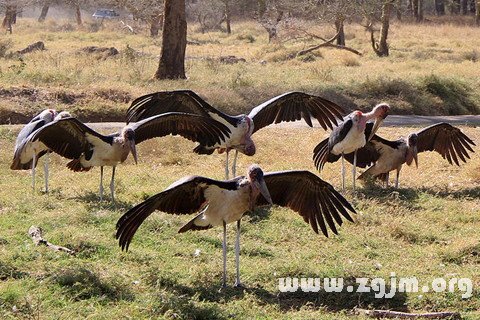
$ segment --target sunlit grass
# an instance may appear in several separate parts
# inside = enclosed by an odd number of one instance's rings
[[[144,142],[138,146],[140,164],[134,165],[130,158],[117,169],[117,209],[108,201],[98,202],[99,168],[86,173],[73,173],[65,167],[66,160],[51,155],[51,192],[46,195],[39,192],[42,185],[42,160],[38,169],[37,190],[32,195],[30,173],[8,169],[17,128],[4,127],[0,131],[0,176],[0,314],[6,318],[26,317],[55,318],[245,318],[262,317],[270,319],[297,318],[348,319],[353,306],[412,311],[459,311],[468,320],[479,316],[479,262],[480,192],[478,183],[479,153],[475,153],[470,161],[460,167],[451,166],[435,153],[424,153],[419,155],[419,169],[404,167],[401,174],[401,189],[361,188],[355,196],[349,188],[345,196],[357,208],[356,223],[344,223],[338,236],[327,238],[317,235],[294,212],[278,207],[244,216],[242,229],[241,274],[246,290],[231,289],[219,293],[222,266],[221,253],[221,228],[178,234],[177,229],[191,217],[155,213],[145,221],[135,236],[128,253],[121,252],[114,237],[116,220],[127,210],[147,197],[161,191],[182,176],[194,174],[223,179],[224,155],[200,156],[191,153],[194,144],[179,138],[170,137]],[[277,278],[287,276],[389,278],[392,271],[398,276],[415,276],[424,284],[438,277],[472,278],[474,285],[474,296],[466,300],[460,299],[460,293],[418,293],[398,294],[392,299],[375,299],[370,294],[279,294]],[[258,163],[266,171],[300,169],[315,171],[311,158],[313,148],[327,134],[320,129],[268,127],[256,133],[257,153],[254,157],[239,156],[238,169],[241,175],[252,162]],[[34,246],[26,232],[31,225],[42,226],[46,240],[79,251],[75,257]],[[228,227],[228,285],[234,282],[234,227]],[[340,165],[328,164],[320,176],[340,189]],[[387,138],[406,135],[416,128],[381,128],[379,134]],[[479,128],[461,128],[476,141],[480,141]],[[110,172],[107,168],[105,181],[108,185]],[[347,185],[352,185],[348,174]],[[193,255],[198,248],[201,254]]]

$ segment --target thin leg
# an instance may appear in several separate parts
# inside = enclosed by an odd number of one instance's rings
[[[103,189],[104,191],[103,184],[103,166],[100,167],[101,172],[100,177],[100,186],[99,190],[100,194],[100,201],[104,200],[103,199]]]
[[[32,191],[35,192],[35,180],[36,164],[36,160],[37,162],[35,151],[33,155],[32,166]]]
[[[110,188],[112,201],[115,205],[114,190],[114,184],[115,168],[117,167],[113,166],[112,171],[112,175],[110,184]]]
[[[236,177],[236,161],[237,163],[238,150],[235,150],[235,154],[232,166],[232,178]]]
[[[345,189],[345,165],[344,156],[342,152],[341,160],[342,158],[341,162],[342,166],[341,170],[342,178],[342,190],[344,193]]]
[[[389,186],[389,172],[386,173],[386,178],[385,182],[387,189]]]
[[[239,262],[240,256],[240,220],[238,220],[237,223],[237,230],[236,239],[235,250],[236,270],[236,276],[235,287],[242,287],[242,285],[240,281],[240,273],[239,269],[240,261]]]
[[[229,152],[227,148],[226,154],[226,158],[225,173],[226,179],[230,178],[229,177]]]
[[[398,190],[399,184],[399,178],[400,170],[398,167],[396,173],[395,188],[397,188]]]
[[[44,170],[45,188],[45,192],[48,193],[49,191],[48,186],[49,168],[49,152],[47,152],[44,164]]]
[[[227,255],[226,249],[227,251],[226,245],[227,247],[226,238],[226,223],[227,222],[223,221],[223,272],[222,287],[225,288],[226,286],[226,271],[227,273],[226,266],[226,253]]]
[[[353,191],[355,191],[356,181],[356,168],[357,156],[357,152],[355,149],[354,155],[354,159],[352,172],[353,176]]]

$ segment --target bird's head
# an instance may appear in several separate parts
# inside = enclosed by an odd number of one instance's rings
[[[72,115],[67,111],[62,111],[56,115],[54,120],[58,120],[72,117]]]
[[[415,164],[418,169],[418,146],[417,148],[418,142],[418,135],[415,133],[411,133],[407,138],[407,143],[408,149],[406,161],[407,165],[411,165],[414,160]]]
[[[370,141],[372,137],[373,137],[380,126],[388,115],[390,108],[390,106],[386,103],[381,103],[377,105],[376,105],[373,110],[369,113],[370,118],[374,118],[375,120],[372,130],[372,131],[368,139],[368,141]]]
[[[138,163],[137,156],[136,148],[135,143],[135,131],[131,128],[127,126],[123,129],[122,134],[124,140],[124,144],[128,145],[133,156],[136,165]]]
[[[268,203],[273,204],[271,197],[264,179],[264,174],[262,170],[258,165],[254,164],[249,167],[248,172],[248,176],[251,186],[254,197],[255,198],[260,194],[266,199]]]
[[[43,111],[38,115],[38,116],[33,119],[32,120],[32,121],[37,120],[43,120],[47,122],[49,122],[53,121],[57,114],[56,110],[52,109],[47,109]]]

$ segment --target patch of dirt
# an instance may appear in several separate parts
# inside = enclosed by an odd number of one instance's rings
[[[61,88],[40,89],[27,87],[13,87],[9,88],[0,88],[0,120],[0,124],[14,124],[27,123],[31,118],[47,108],[52,108],[58,110],[65,110],[71,112],[83,121],[124,121],[126,109],[128,108],[128,104],[132,99],[130,92],[114,89],[99,89],[88,91],[69,90]]]

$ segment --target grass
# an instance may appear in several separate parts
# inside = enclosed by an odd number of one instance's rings
[[[186,68],[188,79],[183,81],[151,81],[158,64],[160,39],[148,37],[144,27],[135,25],[138,35],[128,34],[113,22],[105,22],[105,26],[98,30],[87,23],[84,28],[77,29],[68,22],[50,20],[43,24],[24,18],[18,20],[13,35],[5,35],[0,44],[0,77],[0,95],[4,102],[0,107],[0,123],[22,123],[45,106],[73,111],[82,119],[123,120],[124,110],[133,98],[152,91],[189,88],[198,92],[211,103],[228,112],[235,114],[248,111],[251,107],[287,91],[300,90],[325,96],[350,109],[357,108],[366,109],[383,100],[391,103],[394,113],[431,115],[480,113],[480,94],[474,89],[479,87],[478,48],[480,44],[480,29],[464,25],[442,24],[411,25],[393,22],[389,36],[391,56],[385,59],[376,57],[371,49],[368,36],[363,27],[353,23],[346,26],[347,45],[363,52],[363,57],[341,50],[322,48],[304,57],[288,58],[301,50],[318,43],[310,39],[304,39],[294,30],[280,29],[280,41],[269,45],[266,32],[255,22],[234,22],[231,36],[220,32],[199,33],[196,24],[189,24],[188,39],[200,44],[187,46]],[[121,52],[118,56],[108,57],[79,53],[82,48],[93,45],[115,47]],[[331,26],[314,23],[296,23],[302,27],[327,38],[333,34]],[[47,50],[28,54],[19,57],[13,53],[38,40],[44,41]],[[219,61],[221,56],[234,55],[245,59],[246,63],[224,64]]]
[[[314,233],[296,214],[284,208],[259,209],[243,218],[241,257],[241,274],[245,289],[234,289],[234,227],[228,227],[228,289],[219,293],[222,266],[221,253],[221,228],[178,234],[177,229],[191,218],[157,213],[148,218],[135,235],[128,253],[121,252],[115,239],[115,223],[121,215],[135,204],[165,188],[180,177],[193,173],[222,179],[224,156],[198,156],[190,152],[194,144],[182,139],[167,137],[145,142],[138,146],[140,164],[134,165],[130,157],[117,171],[117,209],[108,201],[98,202],[98,168],[86,173],[73,173],[65,167],[66,160],[51,155],[51,192],[43,195],[38,189],[32,196],[29,172],[8,170],[11,152],[0,153],[0,313],[0,317],[7,319],[25,318],[42,319],[67,318],[124,319],[128,318],[203,319],[255,318],[268,319],[350,319],[353,307],[388,309],[413,312],[432,311],[459,311],[464,319],[480,318],[479,235],[480,222],[479,153],[475,153],[470,161],[460,167],[450,166],[437,154],[425,153],[419,155],[419,169],[406,167],[401,171],[401,189],[384,189],[378,186],[360,187],[355,197],[349,189],[345,195],[357,209],[356,223],[346,223],[340,229],[340,234],[327,239]],[[463,300],[459,293],[398,293],[391,299],[375,299],[372,293],[279,293],[277,286],[279,277],[344,277],[349,284],[357,277],[390,279],[391,271],[398,277],[417,277],[422,285],[436,278],[471,278],[474,284],[473,298]],[[259,147],[254,157],[239,156],[238,169],[241,174],[252,161],[258,163],[267,171],[293,169],[315,170],[311,158],[313,147],[326,135],[321,129],[268,127],[257,132],[254,138]],[[34,246],[26,231],[32,224],[42,227],[47,241],[77,250],[76,257]],[[0,150],[12,150],[19,126],[0,127]],[[322,177],[340,189],[340,165],[326,165]],[[380,128],[381,135],[390,138],[408,134],[413,128]],[[480,136],[478,128],[463,127],[466,133],[478,143]],[[37,188],[41,187],[42,171],[39,166]]]

